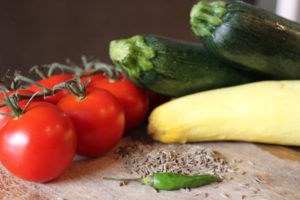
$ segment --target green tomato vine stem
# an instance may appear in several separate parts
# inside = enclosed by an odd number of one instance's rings
[[[32,67],[29,71],[30,72],[34,71],[41,79],[43,79],[47,78],[46,71],[45,73],[45,68],[44,66],[40,66],[36,65]]]
[[[12,113],[0,113],[1,115],[5,115],[6,116],[18,118],[22,115],[23,111],[18,104],[18,101],[15,95],[12,95],[9,97],[6,92],[2,87],[1,89],[3,93],[5,98],[2,100],[5,102],[5,106],[8,106],[11,112]]]
[[[72,65],[70,66],[58,63],[53,63],[49,65],[48,66],[48,70],[47,77],[49,77],[53,76],[54,72],[56,69],[60,69],[62,72],[67,71],[72,72],[70,73],[74,73],[78,75],[78,74],[82,73],[82,69],[79,67],[75,65]]]
[[[35,85],[42,89],[44,93],[50,93],[52,92],[51,89],[49,89],[45,87],[37,82],[27,77],[23,76],[20,74],[16,74],[14,80],[16,81],[20,81]]]
[[[55,94],[61,90],[66,90],[71,93],[72,93],[78,97],[78,99],[84,99],[86,95],[85,93],[87,85],[90,81],[90,79],[83,83],[80,82],[80,78],[88,76],[95,75],[101,73],[105,74],[109,78],[110,82],[113,82],[119,80],[121,71],[107,64],[96,61],[98,60],[90,61],[83,56],[81,59],[84,67],[84,69],[93,69],[90,71],[85,71],[80,67],[70,62],[69,65],[66,65],[58,63],[54,63],[49,65],[45,65],[41,67],[35,66],[29,70],[33,71],[43,79],[53,75],[54,71],[59,68],[63,73],[65,69],[66,70],[76,74],[76,77],[72,78],[65,82],[60,83],[56,85],[52,88],[47,88],[40,84],[34,80],[29,78],[22,75],[18,72],[15,72],[13,80],[10,87],[0,80],[0,87],[2,88],[2,92],[5,92],[15,90],[17,91],[20,87],[24,83],[35,85],[43,90],[32,95],[23,95],[17,93],[11,97],[8,97],[6,93],[5,98],[0,98],[4,103],[0,105],[0,107],[11,106],[13,110],[11,115],[15,115],[18,113],[22,113],[18,107],[18,101],[29,99],[30,101],[35,98],[42,98],[46,96],[50,96]]]
[[[76,78],[71,80],[72,81],[66,82],[66,89],[68,89],[70,93],[74,94],[78,99],[79,100],[83,100],[86,96],[86,89],[87,85],[90,81],[90,79],[89,79],[83,83],[80,82],[80,78],[77,76],[78,77],[74,77]]]

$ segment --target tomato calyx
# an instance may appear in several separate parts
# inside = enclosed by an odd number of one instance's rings
[[[1,98],[1,99],[4,103],[0,105],[3,106],[8,106],[11,112],[12,113],[0,113],[1,115],[10,116],[8,117],[13,117],[16,119],[20,118],[24,113],[26,109],[35,96],[36,95],[32,95],[31,97],[25,105],[23,109],[19,106],[18,102],[19,102],[18,94],[16,93],[13,94],[9,96],[8,95],[5,91],[6,90],[2,89],[3,95],[4,93],[4,98]]]
[[[82,100],[85,99],[86,95],[86,91],[87,85],[90,81],[90,79],[89,79],[83,83],[80,82],[80,78],[77,76],[76,75],[75,80],[73,78],[72,81],[66,82],[66,85],[65,85],[69,92],[73,94],[77,97],[78,100]]]

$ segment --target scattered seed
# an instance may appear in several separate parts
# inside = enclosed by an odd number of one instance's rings
[[[129,182],[127,181],[122,181],[121,183],[120,181],[120,186],[125,186],[129,184]]]
[[[231,197],[226,193],[221,193],[221,196],[228,199]]]
[[[204,196],[206,198],[208,198],[209,194],[207,193],[205,193]]]
[[[208,148],[204,148],[200,146],[192,145],[178,145],[174,144],[166,145],[154,144],[152,145],[144,144],[140,142],[136,142],[136,143],[119,147],[116,151],[117,159],[121,159],[124,160],[126,167],[131,171],[129,172],[134,173],[142,177],[145,177],[155,173],[164,172],[183,173],[181,174],[192,175],[201,174],[205,173],[217,175],[221,177],[224,177],[227,171],[234,171],[232,166],[227,162],[221,154],[212,150]]]
[[[254,180],[254,181],[258,183],[262,183],[262,181],[259,177],[255,177]]]
[[[261,189],[250,187],[249,189],[252,194],[257,194],[260,190]]]
[[[247,188],[248,189],[250,185],[246,183],[242,183],[238,185],[242,188]]]
[[[251,161],[247,161],[248,164],[253,166],[254,164],[255,163]]]
[[[231,173],[235,173],[237,171],[233,169],[228,169],[227,172]]]

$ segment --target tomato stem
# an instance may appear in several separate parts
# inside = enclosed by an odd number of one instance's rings
[[[68,82],[72,81],[75,79],[71,79],[65,82],[60,83],[56,85],[52,88],[52,92],[55,94],[57,92],[61,90],[65,90]]]
[[[0,81],[0,87],[4,88],[7,91],[11,91],[16,89],[16,87],[20,87],[20,84],[16,84],[15,81],[12,81],[12,82],[9,87],[9,84],[5,81],[7,80],[11,81],[11,77],[10,75],[11,71],[9,68],[5,73],[1,80]]]
[[[18,104],[18,100],[16,98],[15,94],[13,94],[9,97],[5,90],[2,87],[1,89],[3,93],[5,98],[2,100],[4,101],[6,106],[8,106],[11,112],[12,113],[1,113],[2,115],[14,117],[18,118],[22,115],[23,111]]]
[[[76,79],[69,82],[67,82],[66,87],[66,88],[80,100],[83,100],[86,96],[86,89],[87,85],[90,81],[90,79],[89,79],[83,83],[80,82],[80,78],[81,77],[77,76],[74,78]]]
[[[30,72],[34,71],[41,79],[43,79],[47,78],[47,76],[45,72],[45,68],[44,66],[40,66],[36,65],[32,67],[29,71]]]
[[[104,63],[98,62],[99,63],[94,63],[94,68],[100,72],[101,72],[105,73],[107,77],[111,80],[115,80],[115,81],[119,79],[120,77],[120,73],[117,69],[110,65]]]
[[[34,95],[23,95],[19,94],[16,92],[17,99],[18,101],[28,99],[38,98],[42,98],[46,96],[50,96],[55,94],[59,91],[61,90],[65,90],[68,84],[75,81],[75,79],[70,79],[70,80],[66,82],[60,83],[56,85],[51,89],[47,89],[47,91],[45,92],[40,91],[35,93]],[[7,101],[6,103],[5,98],[0,98],[0,100],[4,101],[5,102],[4,104],[0,104],[0,108],[1,107],[7,106]],[[3,88],[2,89],[3,91]]]
[[[84,99],[86,95],[85,92],[87,85],[91,80],[89,78],[85,83],[80,83],[80,78],[97,74],[104,73],[108,77],[110,82],[118,81],[121,77],[120,75],[121,73],[120,69],[107,64],[103,63],[98,60],[94,60],[90,61],[84,56],[81,57],[84,69],[93,69],[90,71],[83,71],[83,69],[70,61],[71,60],[67,60],[67,65],[62,64],[58,63],[53,63],[49,65],[37,66],[33,66],[29,71],[34,71],[43,79],[53,75],[54,70],[58,68],[62,70],[62,71],[67,70],[77,74],[76,77],[71,79],[66,82],[60,83],[51,88],[47,88],[35,81],[22,75],[18,72],[15,72],[13,80],[10,87],[2,81],[0,79],[0,87],[7,91],[17,90],[24,82],[35,85],[43,90],[33,95],[26,95],[16,94],[16,98],[18,101],[26,99],[41,98],[46,96],[50,96],[55,94],[61,90],[67,90],[77,96],[80,100]],[[0,107],[6,106],[7,102],[3,100],[5,103],[0,105]],[[8,77],[7,72],[4,78]]]
[[[19,90],[17,89],[21,88],[22,84],[21,81],[16,80],[12,80],[11,85],[8,89],[10,90],[8,91]]]
[[[70,65],[70,66],[58,63],[53,63],[49,65],[48,66],[48,77],[52,76],[53,75],[55,70],[58,69],[59,69],[64,73],[65,70],[73,73],[80,74],[82,71],[82,69],[74,64]]]
[[[0,87],[4,89],[6,91],[10,91],[10,87],[8,86],[6,86],[8,85],[4,83],[4,82],[0,80]]]
[[[105,63],[101,62],[97,59],[91,60],[90,61],[84,56],[81,57],[84,69],[89,69],[94,68],[94,70],[86,72],[81,72],[81,74],[77,74],[81,77],[92,75],[99,73],[104,73],[109,79],[118,80],[120,76],[120,71],[116,70],[118,69],[114,67]]]
[[[19,89],[21,86],[21,82],[16,80],[11,80],[11,77],[7,74],[11,71],[8,70],[5,75],[2,79],[1,81],[0,79],[0,87],[3,88],[7,91],[11,91]],[[10,81],[10,84],[7,82]]]
[[[34,93],[25,105],[21,113],[22,114],[24,114],[25,110],[27,109],[29,105],[32,101],[38,94],[40,92],[35,92],[37,93]]]
[[[48,93],[52,93],[52,90],[47,88],[35,81],[31,79],[21,75],[22,74],[17,73],[15,76],[14,80],[19,81],[21,81],[29,83],[37,86],[43,90],[43,92]]]
[[[7,83],[6,85],[7,91],[12,91],[20,89],[22,86],[22,82],[20,80],[16,80],[13,78],[11,77],[15,77],[18,73],[19,72],[13,72],[15,73],[11,76],[9,75],[10,71],[11,70],[8,70],[5,75],[3,79],[3,83],[5,79],[9,80],[10,81],[10,85],[9,87]]]
[[[88,61],[89,60],[85,57],[87,56],[82,55],[84,56],[81,56],[81,58],[84,69],[88,69],[92,68],[93,63]]]
[[[16,92],[9,96],[3,88],[1,88],[2,92],[3,93],[5,98],[0,98],[1,100],[5,102],[4,104],[0,104],[0,107],[7,106],[8,106],[11,112],[12,113],[0,113],[2,115],[18,118],[22,115],[23,115],[29,105],[36,96],[40,96],[39,93],[40,92],[37,92],[32,95],[20,95]],[[18,102],[20,101],[20,96],[26,96],[30,97],[23,109],[19,106]]]

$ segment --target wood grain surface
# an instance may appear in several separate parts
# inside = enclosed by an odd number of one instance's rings
[[[89,159],[77,157],[67,171],[57,179],[51,182],[44,184],[39,184],[26,182],[12,176],[7,171],[1,164],[0,169],[0,199],[23,199],[30,200],[35,199],[78,200],[92,199],[111,200],[197,200],[203,199],[214,200],[230,199],[237,200],[248,200],[252,199],[263,200],[300,200],[300,153],[299,149],[273,145],[268,145],[248,143],[228,142],[213,142],[209,143],[196,143],[192,145],[198,146],[207,147],[224,155],[227,161],[236,160],[235,171],[228,173],[224,181],[189,190],[183,189],[176,191],[156,191],[150,187],[136,183],[131,183],[121,187],[119,182],[101,180],[103,176],[114,177],[133,177],[125,166],[124,161],[115,159],[113,151],[107,155],[94,159]],[[118,145],[129,144],[141,138],[133,136],[131,137],[126,136]],[[143,128],[138,134],[147,134]]]

